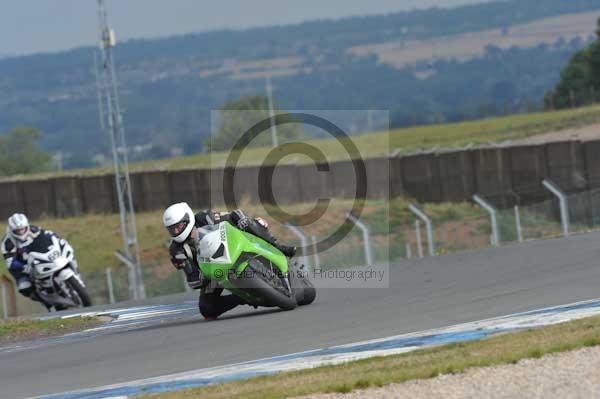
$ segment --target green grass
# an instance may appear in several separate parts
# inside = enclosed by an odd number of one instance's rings
[[[397,150],[405,153],[423,149],[441,148],[522,139],[540,134],[589,125],[600,122],[600,106],[590,106],[579,109],[516,115],[458,123],[422,126],[394,130],[389,132],[376,132],[351,137],[364,158],[381,156]],[[228,155],[227,151],[210,154],[204,154],[160,160],[132,163],[129,168],[133,171],[158,170],[171,170],[191,168],[205,168],[224,165]],[[317,146],[326,156],[328,160],[339,160],[348,158],[343,149],[334,139],[307,140],[307,142]],[[107,167],[102,168],[66,171],[59,174],[16,176],[5,178],[5,180],[17,180],[66,175],[89,175],[109,173],[113,170]],[[244,152],[240,160],[240,165],[248,165],[262,163],[271,148],[252,148]],[[305,156],[294,159],[284,159],[291,162],[301,163],[310,162]]]
[[[90,317],[75,317],[77,318],[44,320],[24,319],[19,319],[4,321],[0,321],[0,343],[13,342],[65,334],[90,328],[96,325],[100,322],[98,319]]]
[[[252,399],[277,399],[332,392],[346,393],[356,390],[419,379],[435,378],[439,375],[460,373],[470,368],[509,364],[514,364],[524,358],[538,358],[544,355],[600,345],[600,316],[561,324],[553,326],[497,336],[486,340],[453,344],[395,356],[367,359],[336,366],[328,366],[264,377],[150,396],[155,399],[233,399],[237,398]]]

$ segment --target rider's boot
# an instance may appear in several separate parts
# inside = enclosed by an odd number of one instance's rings
[[[274,246],[283,253],[286,257],[291,258],[295,256],[297,249],[295,246],[290,246],[284,245],[279,243],[276,238],[272,235],[268,229],[253,219],[249,219],[248,224],[246,231],[255,235],[261,238]]]
[[[260,218],[255,219],[247,216],[240,209],[231,212],[231,216],[232,220],[237,226],[240,229],[261,238],[274,246],[283,253],[286,257],[291,258],[296,255],[296,247],[279,244],[276,238],[272,235],[268,229],[268,224]]]

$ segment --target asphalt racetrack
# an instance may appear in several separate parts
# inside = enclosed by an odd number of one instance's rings
[[[242,307],[215,322],[204,322],[193,307],[175,317],[157,318],[123,329],[115,329],[81,339],[49,341],[15,350],[0,350],[0,397],[10,399],[88,388],[214,366],[223,365],[283,354],[440,327],[528,310],[600,297],[600,234],[587,234],[564,239],[549,240],[462,254],[400,262],[390,266],[390,289],[322,289],[315,304],[289,312],[283,312]],[[193,294],[168,298],[174,304],[194,300]]]

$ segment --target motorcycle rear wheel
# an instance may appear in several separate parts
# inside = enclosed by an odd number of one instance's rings
[[[230,281],[235,285],[243,289],[247,289],[253,293],[253,295],[263,298],[266,302],[265,306],[274,306],[286,311],[295,309],[298,305],[294,294],[290,292],[282,278],[277,273],[273,273],[270,267],[264,264],[261,260],[255,258],[250,260],[246,270],[241,277],[237,277]]]
[[[303,306],[311,304],[316,299],[316,289],[308,277],[308,272],[304,265],[291,264],[290,269],[290,282],[296,297],[296,299],[298,306]]]

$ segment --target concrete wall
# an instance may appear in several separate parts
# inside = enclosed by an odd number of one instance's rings
[[[511,147],[509,151],[510,153],[512,190],[521,202],[537,202],[546,196],[546,192],[539,183],[548,177],[548,173],[546,157],[546,148],[543,146],[537,146],[529,145],[527,146],[521,146]]]
[[[475,192],[475,186],[476,182],[475,178],[474,159],[473,152],[465,151],[459,152],[445,153],[437,155],[438,166],[440,173],[441,197],[443,201],[454,202],[459,202],[471,197]]]
[[[586,176],[585,177],[588,183],[590,188],[600,188],[600,141],[592,141],[583,143],[584,161],[584,168],[586,172]]]
[[[369,199],[385,199],[403,196],[422,202],[451,202],[470,201],[473,194],[478,194],[489,199],[499,207],[536,202],[550,197],[540,184],[543,179],[550,178],[568,193],[600,187],[600,141],[581,142],[568,141],[536,145],[486,148],[443,153],[430,153],[391,158],[378,158],[365,161],[367,180],[366,194]],[[79,177],[64,177],[48,179],[0,182],[0,219],[18,211],[25,212],[34,218],[43,215],[63,217],[91,213],[111,213],[119,211],[113,175]],[[160,209],[174,202],[187,201],[196,208],[223,207],[223,170],[182,170],[178,171],[153,171],[131,174],[131,180],[135,210],[148,211]],[[356,191],[356,180],[353,163],[349,161],[331,162],[320,170],[314,165],[280,165],[272,172],[273,200],[280,204],[315,201],[320,198],[353,198]],[[239,206],[245,202],[257,203],[261,196],[268,198],[265,182],[259,183],[259,167],[247,167],[237,169],[232,189]],[[262,178],[267,178],[272,170],[265,167]]]
[[[401,158],[401,165],[400,165],[402,184],[405,196],[413,197],[420,202],[438,202],[442,201],[441,185],[437,155],[433,154],[424,154],[420,155],[413,155]]]
[[[546,145],[546,151],[548,170],[548,176],[560,187],[566,191],[582,190],[587,186],[587,182],[585,178],[586,173],[584,170],[584,158],[582,143],[575,141],[566,142],[550,143]]]

